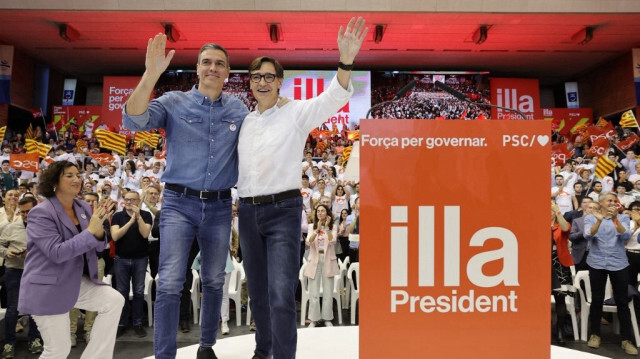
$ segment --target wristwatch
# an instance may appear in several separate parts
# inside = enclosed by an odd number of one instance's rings
[[[354,63],[347,65],[341,62],[339,62],[338,67],[346,71],[351,71],[353,69],[354,65]]]

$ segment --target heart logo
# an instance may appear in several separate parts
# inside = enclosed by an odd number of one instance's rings
[[[547,135],[539,135],[537,139],[539,144],[542,146],[545,146],[549,141],[549,136]]]

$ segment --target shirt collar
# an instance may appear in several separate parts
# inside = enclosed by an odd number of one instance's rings
[[[228,101],[226,97],[221,93],[219,97],[217,99],[213,100],[212,100],[202,93],[197,89],[197,85],[194,85],[191,91],[190,92],[191,94],[198,104],[203,105],[206,101],[213,102],[221,101],[222,105],[226,105],[227,101]]]

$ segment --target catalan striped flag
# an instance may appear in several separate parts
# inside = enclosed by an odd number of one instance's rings
[[[609,159],[607,155],[602,155],[598,160],[596,165],[595,174],[598,178],[602,179],[610,173],[616,167],[616,163]]]
[[[2,142],[5,136],[7,126],[4,126],[0,127],[0,142]]]
[[[122,154],[126,154],[126,136],[124,135],[101,129],[95,130],[95,134],[101,148],[109,149],[117,152]]]
[[[351,150],[352,150],[352,146],[349,146],[344,148],[342,154],[343,160],[343,164],[347,162],[350,156]]]
[[[25,133],[25,139],[35,139],[36,137],[35,132],[33,128],[32,124],[30,124]]]
[[[348,131],[347,134],[347,139],[350,140],[354,141],[359,139],[359,130],[354,130],[356,131]]]
[[[35,140],[26,138],[28,139],[25,139],[26,145],[27,153],[38,153],[40,157],[45,158],[51,149],[52,147],[51,145],[47,145],[39,142]]]
[[[76,142],[76,146],[80,152],[85,152],[85,149],[88,147],[86,142],[84,140],[80,139],[79,138]]]
[[[608,122],[607,120],[606,120],[602,117],[600,117],[597,122],[596,125],[598,127],[603,127],[607,126]]]
[[[150,147],[157,148],[160,137],[160,136],[161,135],[143,131],[140,131],[135,133],[134,140],[136,144],[137,147],[139,143],[143,143],[149,145]]]
[[[639,128],[638,123],[636,119],[632,110],[628,110],[622,114],[620,122],[621,127],[626,128]]]

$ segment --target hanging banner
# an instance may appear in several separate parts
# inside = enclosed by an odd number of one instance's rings
[[[10,104],[10,87],[12,71],[14,51],[14,47],[10,45],[0,45],[0,104]]]
[[[351,77],[354,93],[347,104],[335,114],[326,120],[323,126],[325,130],[333,130],[334,126],[338,131],[355,129],[359,124],[359,119],[365,117],[367,111],[371,106],[371,75],[369,71],[353,71]],[[280,92],[282,97],[287,97],[294,100],[304,100],[316,97],[329,87],[331,81],[336,75],[336,71],[288,70],[284,72],[284,81]]]
[[[74,138],[78,139],[84,136],[91,137],[94,129],[101,124],[101,114],[103,109],[102,106],[53,106],[53,119],[52,123],[59,135],[63,136],[65,132],[69,131]]]
[[[73,106],[76,92],[77,79],[65,79],[64,82],[64,86],[62,104],[64,106]]]
[[[142,77],[130,76],[104,76],[103,81],[103,94],[102,117],[102,122],[109,131],[129,135],[132,133],[122,125],[122,110],[126,102]]]
[[[360,241],[360,358],[512,358],[514,353],[523,358],[542,359],[550,357],[550,288],[551,246],[548,222],[550,210],[549,191],[550,121],[435,121],[413,120],[362,120],[360,138],[361,208]],[[526,163],[527,176],[523,176],[516,164]],[[522,200],[522,188],[527,188],[526,202]],[[527,338],[526,350],[522,350],[522,338]]]
[[[538,79],[504,78],[491,78],[490,82],[491,90],[491,103],[498,106],[515,109],[523,112],[527,119],[540,119],[542,114],[540,107],[540,98],[539,83]],[[491,108],[491,118],[500,120],[511,119],[522,119],[517,113],[500,109]]]

